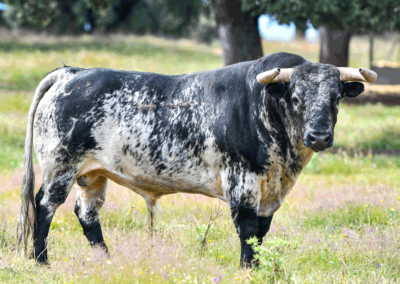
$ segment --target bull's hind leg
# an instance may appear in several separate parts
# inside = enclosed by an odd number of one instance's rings
[[[77,199],[75,207],[75,213],[78,218],[83,230],[83,232],[92,247],[97,246],[102,248],[107,253],[109,252],[104,241],[99,218],[99,212],[105,200],[107,185],[107,178],[92,172],[78,178],[77,181]]]
[[[154,219],[155,215],[156,201],[158,201],[154,198],[146,197],[148,198],[145,198],[147,208],[148,212],[149,220],[149,231],[152,236],[154,229]]]
[[[46,241],[49,231],[51,222],[56,210],[66,199],[69,193],[75,179],[75,173],[71,172],[65,172],[61,174],[57,172],[52,179],[51,177],[44,175],[45,179],[35,199],[36,203],[36,210],[37,222],[34,227],[34,256],[37,262],[43,264],[48,264],[47,247]]]

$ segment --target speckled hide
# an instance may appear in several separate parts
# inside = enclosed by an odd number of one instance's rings
[[[145,198],[151,217],[157,199],[164,195],[181,192],[201,194],[221,199],[229,204],[240,239],[259,234],[262,220],[271,220],[274,212],[279,208],[314,152],[307,143],[306,135],[312,131],[329,132],[333,134],[339,102],[349,88],[339,80],[339,71],[332,65],[312,64],[296,54],[278,53],[252,61],[205,72],[173,76],[97,68],[89,70],[71,67],[65,67],[52,72],[45,77],[40,86],[46,86],[47,90],[38,91],[34,99],[38,109],[29,113],[34,116],[33,129],[33,144],[43,175],[43,184],[36,198],[36,211],[38,227],[34,233],[35,251],[39,261],[47,262],[41,258],[47,231],[40,222],[48,223],[57,208],[65,199],[76,181],[77,199],[75,211],[90,242],[105,247],[97,215],[105,199],[107,178],[132,190]],[[264,86],[257,83],[256,74],[278,67],[283,68],[296,67],[290,84],[275,83]],[[252,254],[242,245],[242,259],[252,259]]]

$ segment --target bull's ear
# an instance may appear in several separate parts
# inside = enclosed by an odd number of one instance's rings
[[[343,92],[344,96],[352,98],[354,98],[356,97],[364,91],[364,84],[359,82],[343,82]]]
[[[287,91],[287,84],[285,83],[269,83],[265,86],[264,90],[266,91],[267,95],[269,95],[276,98],[276,99],[280,99],[284,97]]]

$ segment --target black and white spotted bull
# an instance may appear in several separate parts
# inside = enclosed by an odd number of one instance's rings
[[[253,259],[253,250],[245,241],[251,237],[258,237],[260,244],[269,229],[273,214],[280,206],[314,153],[332,146],[340,99],[357,97],[364,89],[363,83],[346,81],[374,81],[376,74],[366,69],[338,68],[331,65],[310,63],[300,56],[284,53],[277,53],[257,60],[237,64],[211,71],[173,76],[150,73],[132,72],[99,68],[85,69],[66,67],[51,72],[39,83],[30,108],[25,147],[24,178],[21,193],[22,200],[19,225],[19,242],[25,245],[32,234],[34,245],[33,255],[38,263],[48,263],[46,240],[55,211],[66,199],[75,182],[77,194],[75,212],[90,244],[106,249],[99,220],[99,211],[105,200],[108,179],[133,190],[144,198],[152,221],[154,205],[161,196],[179,192],[200,194],[221,199],[229,205],[241,243],[241,265],[249,265]],[[34,199],[34,173],[32,163],[32,145],[43,173],[43,184]]]

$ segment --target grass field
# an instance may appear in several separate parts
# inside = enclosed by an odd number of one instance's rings
[[[217,43],[207,46],[184,40],[170,41],[149,37],[130,37],[116,36],[112,38],[85,37],[76,39],[27,36],[17,42],[2,36],[0,43],[0,183],[0,282],[15,283],[214,283],[398,283],[400,273],[400,157],[375,155],[375,150],[400,149],[400,107],[387,107],[380,105],[353,106],[348,104],[341,106],[335,134],[335,147],[346,149],[335,154],[323,153],[314,156],[280,210],[275,214],[271,229],[260,248],[261,268],[253,270],[238,269],[240,249],[239,240],[233,226],[228,207],[214,199],[195,195],[175,195],[162,198],[159,203],[161,211],[157,213],[156,233],[150,238],[147,228],[147,214],[144,202],[138,195],[110,182],[106,203],[101,212],[101,220],[105,237],[111,252],[110,259],[89,248],[76,217],[72,214],[75,201],[75,191],[71,192],[66,203],[60,207],[52,223],[49,241],[50,268],[37,266],[14,249],[20,186],[22,182],[21,166],[27,113],[35,87],[46,73],[64,64],[86,68],[103,67],[174,74],[207,70],[222,66],[221,52]],[[301,42],[289,43],[264,43],[265,54],[281,51],[294,52],[316,62],[318,54],[318,45]],[[360,38],[352,41],[351,66],[367,66],[367,43]],[[212,213],[220,207],[221,211],[206,239],[206,245],[202,253],[201,244]],[[41,180],[40,169],[36,167],[38,189]],[[382,55],[389,45],[382,43]],[[352,149],[355,155],[349,156],[347,149]]]

